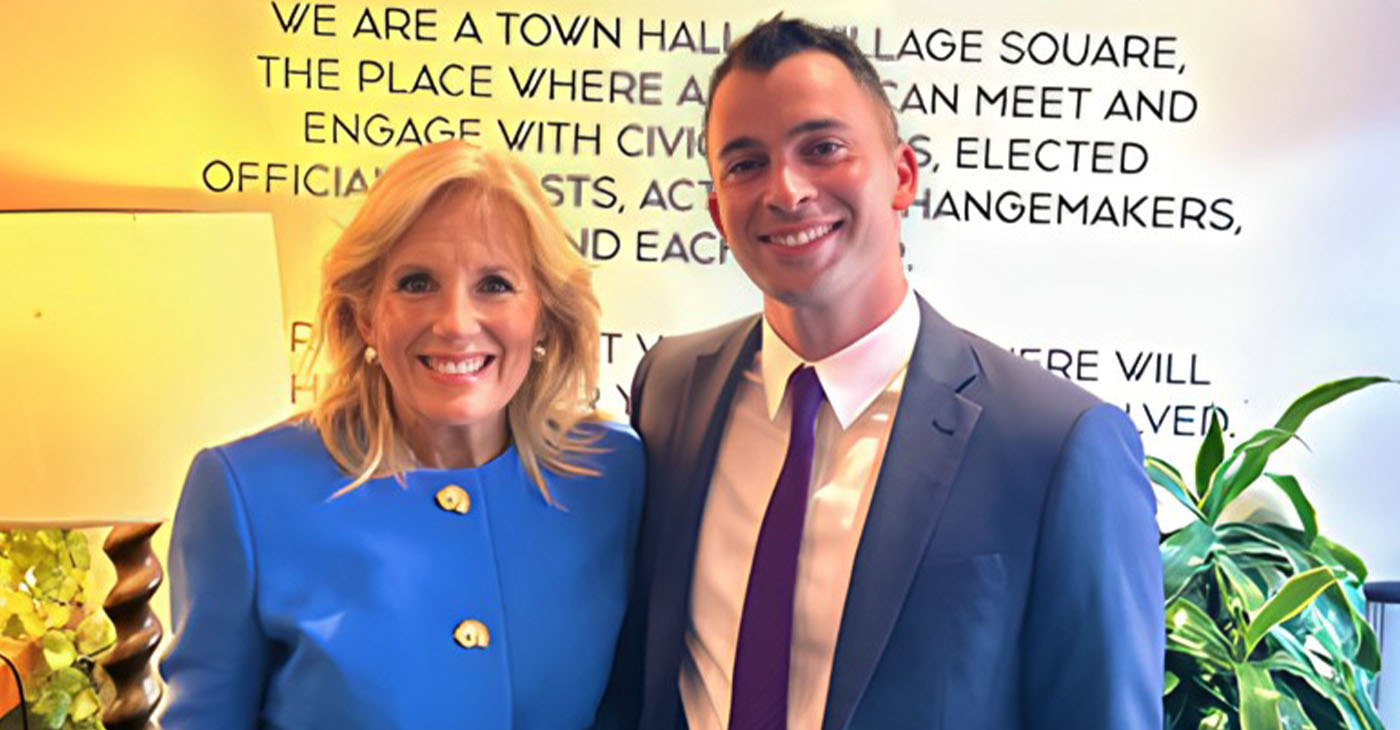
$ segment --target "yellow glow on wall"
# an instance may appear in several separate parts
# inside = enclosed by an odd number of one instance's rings
[[[269,214],[32,213],[0,216],[0,341],[4,342],[0,379],[6,395],[0,425],[0,522],[22,520],[105,521],[116,519],[168,519],[194,451],[252,431],[288,414],[288,370],[276,252]]]

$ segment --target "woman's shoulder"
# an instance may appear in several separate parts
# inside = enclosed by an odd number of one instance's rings
[[[326,449],[319,433],[308,419],[294,418],[271,426],[253,434],[207,449],[201,457],[217,456],[227,470],[240,477],[246,477],[259,481],[272,477],[284,478],[294,476],[302,478],[339,475],[340,471]]]
[[[611,468],[638,469],[643,466],[643,450],[641,441],[638,435],[628,424],[601,418],[580,423],[576,428],[578,433],[588,444],[588,450],[605,471]]]

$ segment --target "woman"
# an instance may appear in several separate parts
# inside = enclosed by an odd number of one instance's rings
[[[590,406],[597,376],[598,310],[587,270],[527,167],[503,155],[454,140],[417,149],[387,168],[324,262],[320,329],[332,371],[311,414],[196,456],[174,523],[170,561],[174,647],[162,665],[172,700],[162,725],[168,730],[223,728],[579,728],[591,724],[608,675],[625,603],[641,500],[643,457],[636,436],[624,426],[600,422]]]

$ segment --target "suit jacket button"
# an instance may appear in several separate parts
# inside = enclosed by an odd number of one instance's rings
[[[463,648],[471,649],[476,648],[483,649],[488,647],[490,642],[490,634],[485,625],[479,621],[472,619],[468,619],[459,623],[453,633],[454,639]]]
[[[449,485],[438,491],[436,495],[437,505],[444,510],[461,514],[466,514],[470,509],[470,496],[462,487],[455,485]]]

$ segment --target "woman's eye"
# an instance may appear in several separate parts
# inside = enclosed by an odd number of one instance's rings
[[[506,278],[500,275],[492,274],[483,278],[479,285],[480,291],[492,294],[509,293],[515,291],[514,285]]]
[[[396,290],[409,293],[424,293],[432,290],[433,284],[431,277],[424,273],[413,273],[401,277],[396,283]]]

